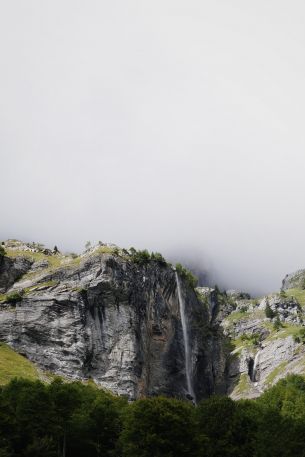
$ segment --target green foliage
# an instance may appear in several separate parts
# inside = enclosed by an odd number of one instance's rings
[[[242,320],[248,319],[250,315],[249,314],[248,312],[234,311],[226,317],[226,321],[230,323],[237,321]]]
[[[143,265],[147,264],[152,261],[154,261],[158,263],[162,266],[166,266],[167,264],[166,260],[164,258],[160,253],[156,252],[149,253],[149,251],[145,249],[146,250],[138,250],[138,252],[135,248],[131,247],[129,250],[129,254],[131,261],[137,264]]]
[[[266,378],[266,385],[272,385],[274,381],[278,376],[282,374],[285,369],[287,365],[287,361],[283,361],[283,362],[276,366],[276,367]]]
[[[258,333],[256,333],[248,334],[245,333],[240,336],[240,340],[243,341],[247,342],[254,346],[255,346],[259,345],[261,338],[260,334]]]
[[[246,373],[242,373],[239,378],[238,381],[237,385],[234,388],[234,393],[235,393],[242,396],[246,394],[248,394],[251,389],[251,382],[248,374]]]
[[[285,291],[286,295],[289,297],[295,298],[301,306],[305,306],[305,290],[296,288],[292,288],[294,289],[289,289]]]
[[[14,378],[19,377],[17,378],[23,377],[32,380],[38,379],[39,375],[37,370],[33,364],[29,360],[13,351],[10,347],[3,343],[0,343],[0,385],[6,384]]]
[[[305,328],[301,328],[294,336],[294,340],[295,342],[305,344]]]
[[[205,309],[209,309],[209,300],[208,296],[200,292],[200,290],[196,289],[195,288],[195,292],[198,300],[204,305]]]
[[[48,268],[57,268],[61,266],[62,260],[65,258],[59,254],[53,255],[48,255],[43,252],[35,252],[16,249],[7,249],[5,254],[9,257],[14,258],[19,257],[23,257],[36,262],[37,261],[43,261],[41,260],[47,261],[49,266]]]
[[[194,409],[190,404],[178,400],[163,398],[153,398],[140,400],[130,405],[129,409],[125,417],[123,430],[120,441],[123,457],[141,457],[164,456],[195,457],[197,449],[196,442]]]
[[[100,245],[94,252],[94,254],[106,254],[119,255],[120,253],[118,247],[114,246]]]
[[[77,457],[114,456],[122,426],[122,412],[126,405],[126,401],[93,387],[76,382],[66,384],[57,379],[49,386],[38,381],[14,380],[0,391],[0,448],[4,448],[14,456],[31,457],[37,456],[50,457],[56,456]]]
[[[58,283],[58,281],[52,280],[48,281],[46,281],[44,282],[38,283],[23,290],[23,294],[25,294],[27,295],[38,290],[44,289],[50,287],[56,286]]]
[[[86,297],[87,295],[87,289],[83,287],[81,288],[77,288],[76,290],[82,297]]]
[[[149,253],[146,249],[137,251],[135,249],[131,248],[130,250],[131,254],[131,260],[135,263],[142,265],[147,264],[151,259],[151,257]]]
[[[279,316],[277,314],[277,316],[273,324],[273,328],[275,331],[279,331],[282,327],[283,329],[283,325],[281,321],[280,320]]]
[[[17,292],[12,292],[6,295],[5,302],[9,303],[13,305],[14,305],[22,300],[23,294],[22,292],[16,291]]]
[[[266,304],[265,313],[266,317],[271,319],[275,317],[276,316],[276,312],[272,310],[272,309],[269,304],[269,303]]]
[[[166,266],[167,264],[166,260],[164,258],[161,253],[156,252],[152,252],[151,255],[151,260],[158,262],[161,265]]]
[[[1,244],[0,247],[0,257],[3,257],[6,253],[6,252],[3,246]]]
[[[91,385],[86,385],[79,382],[65,383],[58,379],[47,385],[39,381],[15,379],[0,388],[0,457],[186,457],[289,457],[304,456],[305,442],[305,380],[301,376],[291,375],[268,390],[259,399],[234,401],[227,397],[214,396],[202,401],[195,407],[189,402],[173,399],[158,397],[141,399],[128,404],[126,400],[112,395]]]
[[[304,290],[305,288],[305,277],[304,277],[301,282],[301,289]]]
[[[282,415],[289,418],[303,421],[303,427],[305,424],[305,382],[304,378],[298,375],[289,375],[284,379],[280,380],[277,384],[268,390],[257,400],[259,404],[262,404],[277,411]]]
[[[246,408],[240,403],[235,402],[227,397],[213,396],[199,404],[196,413],[199,425],[200,441],[204,441],[204,437],[208,437],[202,450],[205,457],[235,457],[252,455],[255,447],[255,436],[256,428],[255,419],[249,410],[248,414]]]
[[[184,267],[179,263],[178,262],[175,266],[177,272],[181,278],[185,279],[188,283],[190,287],[194,288],[196,287],[198,282],[198,278],[190,271]]]

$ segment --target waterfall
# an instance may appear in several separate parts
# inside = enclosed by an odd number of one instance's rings
[[[195,402],[195,395],[193,387],[192,378],[192,368],[191,353],[191,349],[189,341],[189,337],[187,325],[187,320],[185,310],[185,302],[182,296],[179,277],[177,272],[175,272],[176,278],[179,305],[183,335],[184,344],[185,362],[185,369],[187,385],[187,390],[189,394]]]
[[[257,381],[256,380],[256,376],[257,368],[259,362],[259,358],[260,352],[259,349],[255,356],[254,360],[252,376],[253,382]]]

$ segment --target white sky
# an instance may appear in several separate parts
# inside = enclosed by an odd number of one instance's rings
[[[0,0],[0,114],[1,216],[0,237],[40,241],[68,250],[80,251],[87,240],[101,240],[121,245],[158,250],[168,255],[174,253],[192,257],[194,252],[203,266],[213,270],[218,281],[228,287],[244,288],[259,293],[277,289],[286,273],[305,266],[305,147],[304,124],[305,116],[305,5],[303,1],[264,0],[248,1],[163,0],[145,1]]]

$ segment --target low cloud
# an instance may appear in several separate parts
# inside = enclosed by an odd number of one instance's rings
[[[285,274],[305,266],[304,170],[305,166],[303,125],[305,100],[304,82],[305,64],[299,57],[303,52],[303,25],[304,5],[300,3],[283,15],[278,2],[236,2],[235,6],[220,2],[157,1],[150,5],[131,1],[102,3],[91,0],[79,5],[69,0],[52,2],[51,6],[34,0],[20,1],[17,8],[8,2],[2,9],[0,21],[0,42],[3,70],[0,75],[1,237],[40,241],[52,246],[56,244],[64,250],[80,251],[87,240],[111,242],[127,247],[132,246],[160,251],[170,258],[182,260],[200,273],[201,281],[216,282],[222,287],[245,289],[256,295],[278,289]]]

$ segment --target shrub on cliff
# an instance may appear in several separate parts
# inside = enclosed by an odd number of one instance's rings
[[[265,309],[265,313],[266,317],[271,319],[275,317],[276,316],[276,312],[272,310],[272,309],[269,304],[268,302]]]
[[[155,261],[159,263],[161,265],[167,265],[167,263],[163,256],[160,253],[156,252],[157,253],[152,252],[151,255],[148,250],[138,250],[138,251],[132,247],[132,248],[129,249],[129,252],[132,262],[143,265],[148,263],[151,261]]]
[[[295,336],[294,334],[294,340],[295,342],[305,344],[305,328],[301,328]]]
[[[3,257],[6,253],[6,252],[3,246],[1,244],[0,247],[0,257]]]
[[[190,286],[190,287],[194,288],[196,287],[198,282],[198,278],[190,271],[188,270],[179,263],[178,262],[175,266],[176,270],[180,277],[186,280]]]
[[[151,255],[151,260],[158,262],[161,265],[165,265],[163,266],[167,265],[167,263],[163,256],[160,253],[156,252],[152,252]]]
[[[131,260],[135,263],[144,265],[142,264],[144,264],[148,263],[150,260],[150,256],[149,252],[145,249],[146,250],[142,250],[136,251],[136,250],[131,248],[130,250],[131,252]]]
[[[13,292],[7,295],[5,299],[6,302],[14,305],[22,300],[22,293],[17,291],[15,292]]]
[[[279,317],[278,314],[273,324],[273,328],[275,331],[279,331],[283,326],[282,322],[281,322]]]

